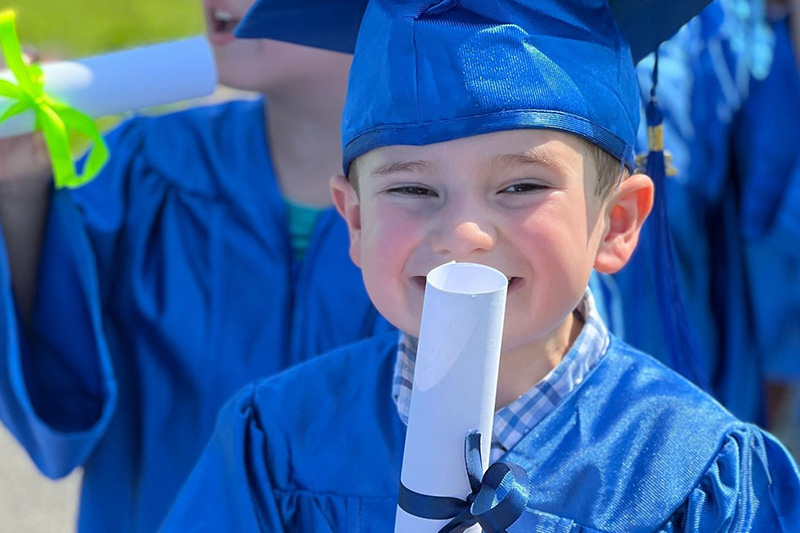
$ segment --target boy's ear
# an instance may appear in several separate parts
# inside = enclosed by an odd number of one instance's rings
[[[330,183],[333,201],[338,211],[346,221],[349,230],[350,244],[350,254],[351,258],[356,265],[361,267],[360,257],[361,233],[361,220],[360,201],[357,193],[350,181],[344,175],[338,175],[331,178]]]
[[[603,273],[612,274],[620,270],[629,260],[637,244],[642,225],[652,209],[654,194],[654,186],[652,180],[645,174],[636,174],[622,181],[618,189],[612,193],[606,208],[607,230],[597,252],[594,266],[596,270]]]

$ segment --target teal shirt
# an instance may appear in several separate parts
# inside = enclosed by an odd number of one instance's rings
[[[327,208],[294,202],[284,198],[288,224],[291,245],[294,256],[297,261],[302,261],[310,242],[313,231],[320,216]]]

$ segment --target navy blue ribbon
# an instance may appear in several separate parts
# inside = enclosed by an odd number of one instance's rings
[[[440,520],[451,520],[440,529],[438,533],[460,533],[478,523],[486,533],[504,533],[523,515],[530,491],[528,475],[522,467],[511,463],[494,463],[482,477],[482,466],[480,444],[481,436],[478,431],[472,431],[465,438],[465,459],[467,474],[472,492],[463,500],[456,498],[424,495],[407,488],[401,481],[398,502],[399,507],[409,514],[422,518]]]

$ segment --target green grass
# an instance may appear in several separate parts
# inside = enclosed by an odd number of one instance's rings
[[[203,32],[202,7],[200,0],[0,0],[0,10],[13,9],[17,14],[17,24],[20,41],[24,44],[36,47],[45,59],[57,59],[74,58],[199,34]]]

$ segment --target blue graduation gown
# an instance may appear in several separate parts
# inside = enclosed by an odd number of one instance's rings
[[[347,226],[333,209],[321,215],[303,263],[293,262],[283,204],[264,143],[266,135],[261,101],[229,103],[155,118],[133,118],[108,136],[113,158],[97,179],[81,190],[56,192],[50,209],[40,267],[33,331],[22,331],[15,311],[4,244],[0,250],[0,416],[45,475],[56,478],[67,474],[77,466],[84,465],[79,526],[80,531],[152,531],[157,528],[211,434],[219,407],[245,383],[277,372],[313,356],[388,328],[367,298],[360,272],[349,259]]]
[[[769,357],[764,358],[764,376],[772,380],[800,382],[800,151],[797,147],[797,128],[800,121],[800,76],[794,56],[788,22],[787,18],[773,23],[776,42],[772,69],[768,77],[753,84],[749,97],[739,116],[734,140],[737,168],[741,185],[741,232],[745,242],[744,247],[758,350]]]
[[[777,59],[789,51],[792,43],[778,37],[773,46],[764,34],[768,29],[757,24],[758,19],[742,0],[717,0],[660,48],[658,97],[665,114],[665,146],[672,154],[677,176],[667,178],[666,193],[670,226],[675,244],[679,279],[689,320],[697,334],[703,357],[697,364],[710,380],[712,394],[742,420],[764,423],[762,380],[777,361],[790,361],[781,370],[788,378],[800,376],[798,329],[778,333],[760,324],[798,324],[798,293],[789,282],[783,286],[771,282],[782,268],[791,277],[784,262],[777,266],[772,262],[757,272],[753,258],[782,254],[777,240],[749,242],[747,226],[757,221],[746,213],[766,210],[772,194],[786,194],[785,177],[791,176],[791,168],[773,166],[774,173],[761,172],[771,158],[744,155],[758,153],[756,145],[769,146],[776,152],[797,154],[794,135],[775,135],[775,121],[761,113],[765,100],[757,94],[769,85],[771,102],[796,102],[799,94],[794,86],[769,80],[754,82],[753,73],[768,70],[770,53],[776,55],[772,72],[784,70]],[[667,363],[670,359],[653,286],[656,282],[649,248],[655,245],[647,223],[640,244],[631,261],[614,279],[622,298],[609,303],[622,308],[624,328],[611,324],[614,331],[632,345]],[[746,179],[758,193],[742,193],[742,164],[733,160],[738,155],[763,162],[752,166]],[[652,59],[640,65],[640,83],[645,95],[651,87]],[[793,104],[775,107],[788,124],[795,124],[800,118]],[[638,141],[644,152],[647,144],[643,125]],[[800,249],[796,234],[791,245],[794,251]],[[754,245],[759,247],[756,252],[747,252]],[[747,124],[740,117],[750,114]]]
[[[523,466],[529,474],[532,490],[526,507],[541,524],[536,531],[595,532],[800,531],[800,473],[785,449],[770,436],[736,419],[713,400],[666,367],[614,338],[605,357],[583,382],[501,459]],[[341,349],[275,377],[246,387],[221,410],[215,433],[171,511],[162,531],[371,532],[393,531],[405,431],[390,395],[397,344],[396,335],[384,335]]]

